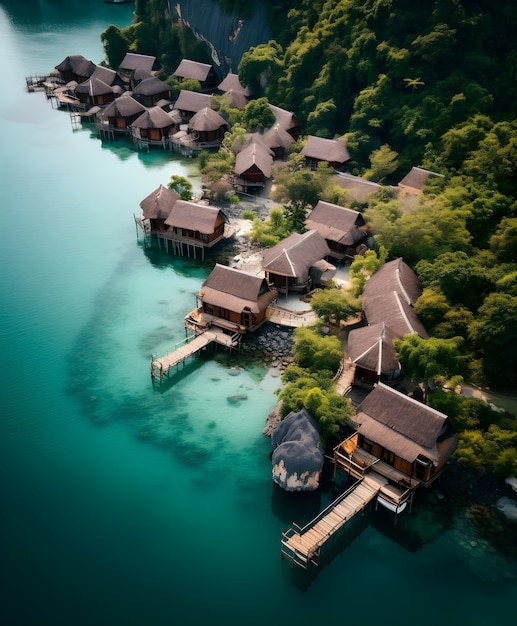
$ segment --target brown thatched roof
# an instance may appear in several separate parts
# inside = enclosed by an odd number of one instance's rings
[[[340,187],[346,191],[356,200],[360,202],[366,202],[371,196],[379,191],[383,187],[379,184],[345,172],[336,172],[336,176],[333,180]]]
[[[229,106],[234,108],[243,109],[247,106],[248,102],[247,96],[243,93],[238,91],[232,90],[228,90],[222,96],[226,101]]]
[[[357,211],[326,202],[320,200],[309,214],[305,223],[307,229],[316,229],[326,240],[337,242],[344,245],[353,246],[357,245],[366,239],[366,234],[355,227],[364,225],[365,221],[361,213]]]
[[[190,112],[197,112],[206,107],[210,107],[211,109],[212,96],[208,94],[204,94],[187,90],[181,90],[174,106],[178,110]]]
[[[306,144],[301,151],[301,154],[306,157],[332,163],[338,163],[343,164],[350,160],[350,155],[345,144],[344,139],[327,139],[315,136],[309,135]]]
[[[130,117],[139,113],[142,113],[146,111],[145,107],[131,96],[126,93],[121,96],[110,103],[102,110],[102,116],[105,117],[115,116],[126,117]]]
[[[280,148],[287,148],[295,142],[294,138],[277,122],[269,129],[264,133],[263,138],[264,143],[271,149]]]
[[[160,186],[140,202],[144,218],[149,219],[161,219],[165,220],[171,212],[174,206],[179,199],[179,195],[174,191],[160,184]]]
[[[254,133],[246,133],[237,135],[233,142],[231,146],[232,151],[237,154],[249,146],[254,143],[259,145],[263,148],[266,153],[273,155],[272,151],[264,142],[264,136],[260,133],[256,132]]]
[[[412,167],[410,171],[398,184],[399,187],[403,187],[410,188],[417,191],[421,191],[424,187],[429,177],[443,177],[440,174],[427,170],[417,167]]]
[[[238,75],[231,72],[230,71],[223,80],[218,86],[219,91],[227,92],[231,91],[243,94],[246,97],[250,96],[250,91],[248,87],[243,87],[239,79]]]
[[[170,88],[167,84],[156,77],[152,76],[154,77],[147,78],[141,81],[133,90],[133,96],[151,96],[161,94],[166,92],[170,93]]]
[[[383,323],[372,325],[351,330],[348,336],[347,349],[348,355],[352,362],[366,369],[376,372],[378,376],[399,370],[401,367],[395,352],[394,341],[397,337],[396,333],[390,328]]]
[[[143,129],[153,128],[160,129],[171,127],[174,123],[173,119],[159,106],[154,106],[144,111],[130,126]]]
[[[238,176],[242,175],[253,167],[257,168],[267,178],[271,177],[271,172],[273,161],[273,157],[269,148],[268,148],[261,142],[252,141],[248,146],[243,149],[237,154],[234,169],[234,173]]]
[[[262,267],[264,270],[278,275],[290,277],[298,277],[306,275],[314,264],[322,259],[330,253],[328,246],[323,237],[315,229],[302,234],[294,233],[263,254]]]
[[[196,113],[191,119],[188,126],[193,130],[198,131],[211,131],[216,130],[224,126],[230,127],[229,126],[225,119],[220,114],[209,107],[205,107]]]
[[[202,82],[206,81],[210,73],[213,69],[211,65],[187,59],[182,59],[182,60],[174,72],[173,75],[180,78],[193,79]]]
[[[71,71],[78,76],[91,76],[97,67],[92,61],[87,59],[81,55],[72,55],[66,57],[60,64],[55,66],[55,69],[61,72]]]
[[[122,78],[118,74],[118,73],[111,69],[103,66],[97,65],[94,72],[90,77],[90,79],[99,79],[110,86],[114,86],[115,84],[122,85],[123,83]]]
[[[127,52],[124,58],[119,67],[124,70],[137,70],[146,72],[150,73],[154,64],[156,57],[142,54]]]
[[[278,294],[276,290],[270,288],[267,282],[264,278],[222,265],[216,264],[210,275],[204,282],[200,294],[203,302],[237,312],[242,312],[245,308],[255,313],[259,313],[263,311],[277,298]]]
[[[84,82],[77,85],[74,90],[76,94],[83,93],[88,94],[91,96],[96,96],[108,94],[114,92],[113,87],[103,82],[101,79],[90,78]]]
[[[170,226],[190,230],[197,231],[203,234],[212,234],[215,230],[216,224],[219,217],[227,222],[227,217],[221,209],[188,201],[178,200],[174,205],[172,210],[164,223]]]
[[[416,333],[423,338],[429,338],[428,333],[416,314],[413,307],[416,301],[422,292],[422,287],[418,278],[411,268],[400,258],[387,263],[376,272],[368,281],[363,292],[363,310],[370,325],[384,322],[399,336],[411,333]]]
[[[420,454],[431,460],[436,466],[441,461],[438,440],[446,431],[448,427],[446,415],[379,382],[358,407],[356,415],[353,419],[357,426],[358,431],[365,437],[381,445],[401,458],[412,463]],[[448,446],[444,449],[450,455],[454,446]]]
[[[282,128],[288,131],[299,128],[299,122],[293,112],[291,112],[271,104],[269,104],[270,107],[275,116],[276,122],[280,124]]]

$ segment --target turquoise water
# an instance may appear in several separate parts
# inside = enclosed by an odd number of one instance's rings
[[[280,535],[295,521],[303,524],[334,496],[330,481],[316,494],[285,494],[271,485],[270,442],[261,432],[268,412],[275,404],[278,381],[259,366],[242,367],[238,376],[230,375],[231,360],[221,355],[190,363],[162,391],[151,387],[148,358],[184,338],[183,315],[195,306],[195,293],[212,266],[147,252],[138,244],[133,217],[142,198],[175,173],[189,176],[197,189],[201,182],[192,164],[163,152],[137,153],[122,141],[103,145],[88,127],[74,133],[67,114],[53,109],[42,93],[26,94],[24,76],[48,71],[69,54],[81,54],[97,62],[103,58],[99,35],[111,22],[121,26],[130,23],[133,5],[115,6],[98,1],[34,2],[0,2],[0,44],[5,88],[0,99],[0,177],[2,226],[0,240],[2,393],[1,412],[2,551],[3,589],[0,619],[7,626],[109,626],[239,624],[307,625],[321,622],[394,624],[415,619],[422,626],[441,624],[504,625],[515,616],[517,566],[480,537],[464,512],[437,512],[423,503],[395,526],[389,516],[359,518],[329,547],[317,577],[293,570],[280,557]],[[231,395],[247,396],[237,404],[226,400]]]

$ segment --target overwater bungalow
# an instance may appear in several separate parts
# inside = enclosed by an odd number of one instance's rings
[[[366,224],[363,215],[358,211],[320,200],[305,219],[305,225],[308,230],[317,230],[326,241],[330,249],[330,256],[340,262],[347,258],[352,260],[356,254],[361,254],[366,250],[367,232]]]
[[[164,224],[167,228],[163,231],[156,232],[159,242],[164,241],[166,250],[178,255],[204,259],[206,251],[210,249],[224,238],[225,226],[229,221],[227,216],[221,209],[204,204],[180,200],[176,200]]]
[[[158,188],[153,191],[140,202],[140,206],[142,210],[141,216],[137,218],[137,222],[147,234],[154,235],[168,231],[170,227],[165,222],[171,213],[174,206],[180,197],[176,192],[160,184]]]
[[[129,134],[131,126],[136,119],[146,111],[146,108],[132,97],[128,92],[126,92],[103,108],[97,115],[96,128],[102,137],[106,133],[112,133]]]
[[[209,91],[214,90],[217,85],[219,78],[215,70],[212,65],[187,59],[182,59],[182,60],[172,75],[181,80],[186,79],[197,80],[199,83],[202,91]]]
[[[209,277],[204,281],[200,290],[197,295],[197,308],[186,316],[185,321],[186,327],[198,333],[215,326],[230,334],[243,334],[247,332],[256,330],[267,318],[266,314],[268,306],[277,298],[278,292],[270,286],[263,277],[248,273],[216,263]]]
[[[389,482],[378,493],[378,503],[395,512],[401,512],[412,499],[415,488],[430,486],[444,471],[457,446],[458,439],[452,430],[448,416],[382,383],[378,383],[360,404],[353,420],[354,432],[334,448],[334,463],[355,478],[361,479],[371,472],[379,474]]]
[[[176,128],[176,124],[173,117],[166,112],[159,106],[154,106],[151,108],[147,109],[131,123],[130,128],[132,141],[135,145],[142,146],[157,145],[165,148],[169,147],[169,138]]]
[[[87,108],[94,106],[104,106],[114,101],[116,96],[116,92],[115,88],[107,84],[100,79],[92,77],[75,87],[74,92],[77,97],[79,102]]]
[[[69,83],[70,81],[74,81],[79,84],[87,80],[93,74],[97,67],[95,63],[81,55],[73,55],[71,56],[67,56],[62,62],[55,66],[57,72],[63,83]]]
[[[265,252],[262,259],[262,268],[269,283],[273,285],[279,292],[286,293],[294,291],[304,293],[309,291],[318,284],[317,277],[321,277],[321,263],[329,255],[330,250],[324,238],[315,229],[302,234],[294,233]],[[326,268],[336,270],[334,266],[326,264]]]
[[[132,96],[140,103],[147,107],[153,107],[161,100],[170,100],[171,96],[171,88],[166,83],[155,77],[151,77],[143,80],[133,89]]]

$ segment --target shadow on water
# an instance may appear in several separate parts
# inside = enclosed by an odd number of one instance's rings
[[[281,571],[282,577],[303,592],[306,592],[316,580],[323,570],[330,566],[335,559],[339,556],[369,527],[372,513],[368,506],[363,513],[359,513],[351,519],[334,535],[327,540],[321,549],[319,557],[318,566],[310,565],[306,571],[298,566],[293,564],[290,559],[282,555],[281,562]]]

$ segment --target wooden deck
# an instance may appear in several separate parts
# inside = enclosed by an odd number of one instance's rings
[[[172,368],[183,362],[213,342],[223,345],[230,348],[237,346],[235,336],[231,336],[218,329],[211,329],[198,334],[194,338],[187,340],[163,357],[158,358],[152,357],[150,367],[152,380],[161,382],[164,377],[168,377]]]
[[[303,528],[293,527],[286,532],[282,534],[282,554],[289,558],[295,564],[306,570],[310,563],[318,565],[319,552],[324,543],[333,535],[349,520],[366,506],[372,500],[376,497],[381,489],[389,482],[375,472],[357,481],[352,487],[339,497],[313,520]]]

